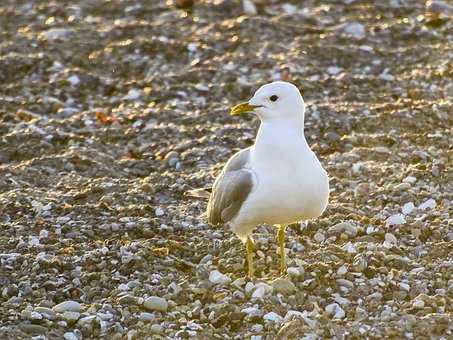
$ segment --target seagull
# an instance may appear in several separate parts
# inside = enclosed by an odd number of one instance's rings
[[[304,134],[304,125],[305,103],[297,87],[289,82],[277,81],[261,86],[249,101],[235,106],[231,110],[231,115],[235,116],[245,113],[257,114],[261,122],[255,141],[253,145],[234,154],[228,161],[214,183],[207,207],[207,218],[211,225],[227,225],[245,245],[248,265],[248,277],[253,278],[254,274],[253,259],[254,244],[252,234],[254,228],[261,224],[275,225],[278,229],[277,238],[279,244],[280,270],[282,274],[286,274],[285,244],[285,229],[290,224],[319,217],[327,207],[329,193],[329,182],[328,175],[306,141]]]

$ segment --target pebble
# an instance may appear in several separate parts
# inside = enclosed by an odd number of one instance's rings
[[[276,292],[288,295],[296,291],[296,287],[293,282],[287,279],[283,278],[278,278],[273,281],[272,282],[271,284],[273,288]]]
[[[215,270],[211,272],[209,276],[209,281],[214,284],[227,284],[231,282],[231,278],[227,275],[223,274],[217,270]]]
[[[365,27],[361,24],[357,22],[347,24],[343,27],[343,31],[347,36],[357,40],[360,40],[366,37]]]
[[[165,214],[163,209],[159,207],[155,209],[155,215],[158,217],[163,216]]]
[[[78,312],[69,311],[65,311],[64,313],[63,311],[63,318],[70,323],[76,322],[80,317],[80,313]]]
[[[425,306],[425,302],[423,300],[419,299],[418,299],[413,302],[412,306],[417,309],[423,309]]]
[[[81,310],[81,306],[78,302],[71,300],[67,300],[69,301],[65,301],[53,307],[53,310],[58,313],[66,312],[67,311],[76,312],[80,312]]]
[[[391,233],[386,233],[385,235],[385,239],[384,243],[385,242],[391,246],[393,246],[397,244],[397,238]]]
[[[74,31],[70,29],[60,28],[54,28],[43,32],[39,34],[39,38],[46,40],[65,40],[72,36],[74,33]]]
[[[266,314],[263,317],[264,320],[267,321],[271,322],[280,323],[283,321],[283,317],[282,317],[278,314],[274,312],[270,312]]]
[[[411,184],[406,182],[404,182],[399,184],[394,187],[394,191],[398,192],[405,191],[411,188]]]
[[[162,334],[164,330],[163,326],[162,326],[159,324],[153,324],[150,328],[151,333],[156,334]]]
[[[251,331],[257,333],[258,333],[263,331],[264,327],[263,325],[259,324],[254,324],[253,326],[252,324]]]
[[[146,298],[143,305],[146,309],[151,310],[159,311],[162,312],[166,312],[168,308],[168,302],[163,298],[156,296],[153,296]]]
[[[416,182],[417,181],[416,177],[411,176],[407,176],[404,180],[403,178],[403,182],[412,184]]]
[[[325,240],[325,237],[323,233],[317,232],[316,234],[315,232],[314,238],[316,242],[321,243]]]
[[[80,78],[76,75],[71,75],[71,76],[67,78],[67,80],[72,86],[76,86],[80,84]]]
[[[415,206],[413,202],[407,202],[409,203],[405,203],[402,208],[402,213],[405,215],[409,215],[415,208]]]
[[[287,270],[288,275],[295,278],[302,276],[304,274],[304,270],[303,267],[288,267]]]
[[[330,75],[335,75],[339,74],[342,70],[342,68],[334,66],[331,66],[327,68],[327,73]]]
[[[154,320],[156,317],[153,313],[143,312],[141,313],[140,314],[139,318],[141,321],[145,321],[148,322]]]
[[[250,15],[255,15],[257,14],[257,10],[255,4],[250,0],[243,0],[242,3],[243,9],[245,14]]]
[[[328,314],[333,316],[334,319],[341,319],[345,317],[345,312],[340,306],[338,303],[333,303],[328,305],[327,305],[325,309]]]
[[[36,307],[34,310],[39,313],[45,318],[49,320],[53,320],[56,318],[56,314],[55,311],[49,308],[45,307]]]
[[[247,315],[251,317],[255,317],[260,316],[262,315],[262,311],[256,307],[248,307],[243,309],[242,308],[241,312],[246,314]]]
[[[398,225],[405,224],[406,222],[404,215],[400,214],[394,214],[396,215],[392,215],[386,219],[386,223],[390,226],[394,225]]]
[[[433,199],[431,198],[429,199],[418,206],[418,209],[422,210],[433,209],[437,206],[436,201]]]
[[[353,224],[351,222],[345,221],[346,222],[341,222],[333,226],[328,229],[328,235],[332,235],[344,233],[350,237],[351,238],[355,237],[357,235],[358,231],[357,227]]]
[[[75,333],[71,332],[65,332],[63,336],[65,340],[78,340],[78,338]]]

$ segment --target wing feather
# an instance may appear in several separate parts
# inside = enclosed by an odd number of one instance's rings
[[[250,153],[249,148],[240,151],[231,157],[220,174],[215,181],[209,201],[207,210],[208,222],[214,225],[223,224],[232,220],[238,213],[243,203],[247,198],[253,187],[253,175],[251,170],[246,167],[249,161],[249,157]]]

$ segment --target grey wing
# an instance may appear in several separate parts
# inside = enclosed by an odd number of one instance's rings
[[[253,186],[253,175],[251,170],[246,168],[249,158],[250,152],[248,147],[232,156],[225,166],[222,172],[215,181],[209,201],[207,209],[207,214],[209,223],[215,225],[226,223],[235,217],[251,191]]]

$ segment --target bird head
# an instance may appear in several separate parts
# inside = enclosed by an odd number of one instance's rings
[[[290,120],[299,119],[303,120],[305,109],[305,103],[297,87],[289,82],[277,81],[264,85],[259,88],[248,102],[237,105],[231,109],[231,115],[236,115],[249,112],[257,115],[263,122],[277,120]]]

